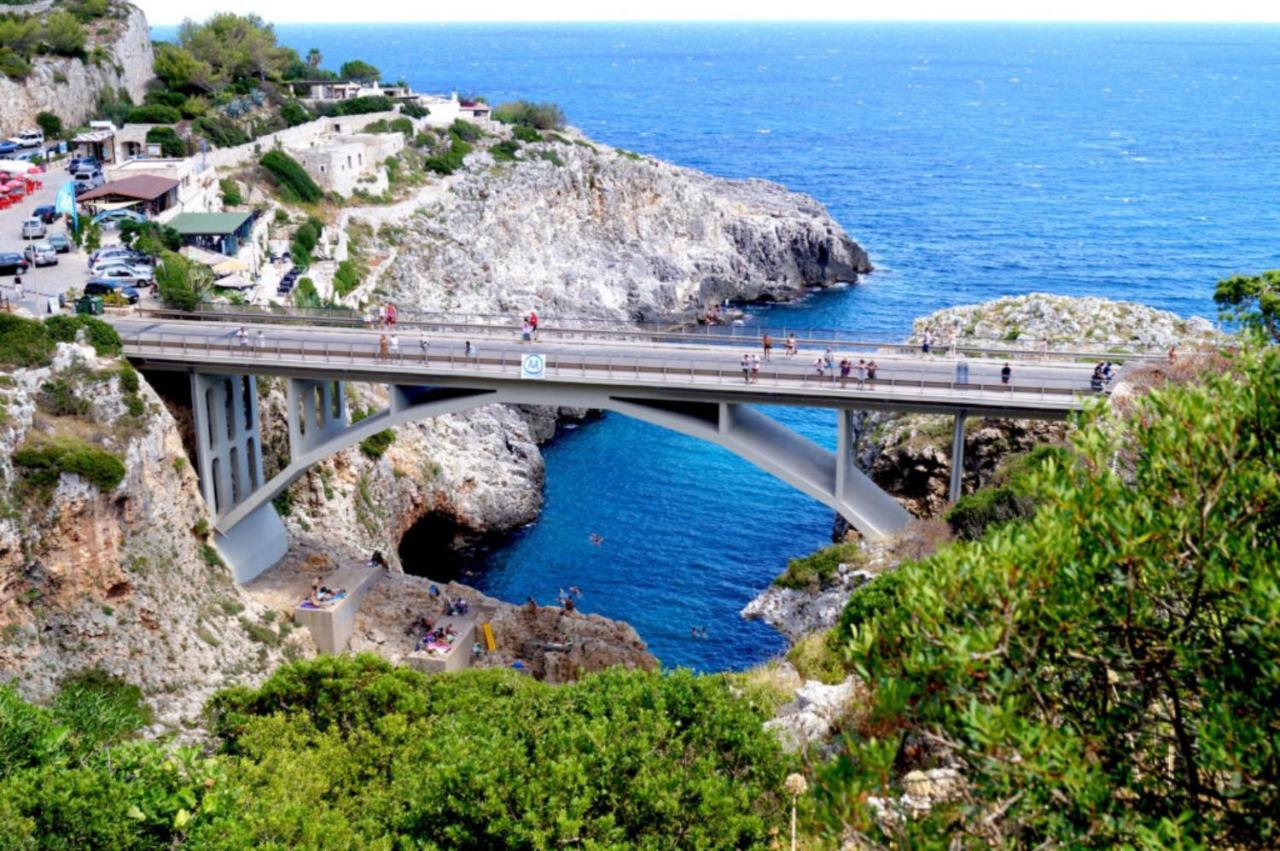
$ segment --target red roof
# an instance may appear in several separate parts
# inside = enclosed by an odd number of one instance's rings
[[[83,202],[114,196],[118,196],[147,201],[162,197],[179,185],[179,180],[152,175],[137,175],[110,182],[79,196],[77,200]]]

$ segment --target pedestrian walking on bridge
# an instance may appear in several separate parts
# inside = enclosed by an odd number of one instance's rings
[[[1011,376],[1012,372],[1010,364],[1006,361],[1001,371],[1001,380],[1003,385],[1009,385],[1011,382]]]
[[[878,363],[873,359],[866,364],[867,382],[873,385],[877,377]]]
[[[795,332],[793,332],[788,335],[785,346],[785,354],[789,356],[793,356],[797,354],[798,350]]]
[[[773,344],[771,336],[766,332],[763,336],[762,340],[763,358],[765,362],[771,361],[771,352]]]
[[[388,346],[389,355],[397,360],[400,352],[400,347],[397,335],[393,333],[389,337]]]
[[[389,346],[388,338],[386,334],[381,334],[379,339],[378,350],[378,358],[381,360],[385,360],[388,358]]]
[[[751,354],[743,354],[741,361],[741,367],[744,379],[744,383],[750,383],[751,359]]]

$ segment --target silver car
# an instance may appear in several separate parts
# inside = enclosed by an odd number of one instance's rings
[[[43,239],[47,234],[47,229],[45,224],[39,217],[32,217],[23,221],[21,228],[21,234],[23,239]]]
[[[153,274],[150,270],[136,268],[123,264],[107,266],[93,271],[95,279],[115,281],[130,285],[147,284],[151,281]]]
[[[23,253],[26,259],[35,267],[56,265],[59,263],[56,249],[47,241],[28,243],[24,249]]]

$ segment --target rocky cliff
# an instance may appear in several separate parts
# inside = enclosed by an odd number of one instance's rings
[[[9,135],[35,125],[35,114],[45,111],[58,115],[68,129],[84,123],[95,113],[100,93],[106,88],[117,94],[124,90],[137,104],[142,102],[146,83],[153,78],[153,53],[147,20],[141,10],[127,3],[112,2],[107,16],[92,21],[86,28],[88,35],[85,59],[42,56],[32,59],[32,69],[23,80],[14,80],[0,73],[0,134]],[[40,3],[25,7],[7,7],[38,14],[55,4]]]
[[[16,370],[0,376],[0,500],[0,679],[13,679],[28,697],[46,698],[66,673],[96,667],[140,685],[156,707],[156,723],[173,730],[195,725],[204,700],[216,689],[236,682],[255,682],[285,657],[313,652],[308,637],[290,630],[237,586],[206,540],[208,520],[177,424],[145,381],[133,385],[121,360],[97,357],[91,347],[63,343],[50,366]],[[124,461],[124,479],[104,489],[79,473],[54,474],[52,483],[38,485],[39,466],[19,465],[13,454],[18,450],[60,445],[97,448]]]
[[[490,135],[466,160],[465,170],[425,190],[412,203],[412,213],[392,222],[378,211],[353,211],[350,218],[389,223],[380,230],[383,251],[392,258],[377,280],[381,291],[394,300],[419,309],[510,313],[514,317],[535,308],[547,315],[584,315],[635,318],[697,313],[722,300],[787,299],[808,287],[853,281],[872,269],[866,254],[813,199],[768,182],[726,180],[589,141],[574,133],[520,148],[517,161],[498,163],[483,146],[509,134],[510,128],[487,123]]]

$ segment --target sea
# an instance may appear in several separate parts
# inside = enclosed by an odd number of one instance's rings
[[[1214,317],[1213,284],[1226,275],[1280,267],[1280,27],[1256,25],[818,23],[363,25],[279,25],[279,40],[303,53],[316,46],[328,68],[358,57],[423,91],[485,96],[491,104],[518,98],[559,103],[573,125],[601,141],[728,178],[767,178],[816,197],[869,253],[877,270],[855,286],[814,294],[792,305],[750,309],[755,320],[853,331],[870,339],[902,337],[913,318],[941,308],[1034,291],[1128,299],[1186,315]],[[832,512],[725,451],[615,414],[561,431],[546,448],[546,504],[540,519],[507,538],[466,554],[467,581],[505,601],[553,603],[560,589],[580,588],[579,608],[631,623],[664,665],[706,671],[741,670],[786,650],[784,640],[766,625],[742,620],[739,610],[794,559],[830,542]],[[834,445],[834,415],[813,409],[768,412],[819,442]]]

